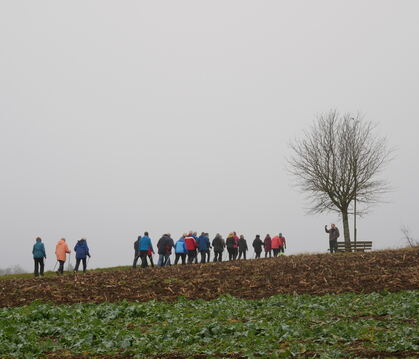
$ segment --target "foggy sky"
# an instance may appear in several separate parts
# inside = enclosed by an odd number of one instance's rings
[[[388,137],[389,145],[396,148],[395,159],[382,173],[394,190],[366,216],[358,221],[358,240],[373,240],[375,249],[404,246],[399,226],[408,225],[414,236],[419,237],[418,215],[419,43],[419,1],[336,1],[194,1],[30,1],[2,0],[0,4],[0,269],[16,264],[32,270],[32,246],[36,237],[41,235],[47,248],[47,270],[55,264],[54,247],[60,237],[65,237],[72,248],[80,237],[86,237],[92,252],[91,267],[100,267],[130,264],[133,254],[132,243],[140,233],[148,230],[155,244],[162,233],[170,232],[175,240],[187,229],[226,234],[234,230],[246,236],[249,245],[256,234],[283,232],[288,241],[288,253],[325,252],[329,242],[322,226],[335,222],[342,228],[338,214],[307,215],[308,202],[293,185],[295,181],[286,171],[289,143],[312,124],[317,115],[335,109],[341,112],[361,113],[365,119],[378,123],[378,134]]]

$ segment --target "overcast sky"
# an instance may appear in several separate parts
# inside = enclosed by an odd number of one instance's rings
[[[403,246],[400,225],[408,225],[413,236],[419,237],[418,213],[419,143],[419,1],[354,0],[350,1],[243,1],[180,1],[31,1],[1,0],[0,5],[0,269],[17,264],[32,270],[32,246],[37,235],[44,239],[48,256],[47,269],[53,268],[55,242],[64,236],[72,247],[80,237],[86,237],[92,253],[91,266],[102,267],[129,264],[133,259],[132,243],[138,235],[148,229],[155,245],[161,233],[170,232],[175,240],[188,229],[226,234],[233,230],[245,234],[250,244],[256,234],[283,232],[288,241],[288,253],[326,252],[329,242],[322,226],[333,221],[342,227],[337,214],[308,215],[305,197],[293,187],[294,179],[285,171],[289,143],[311,125],[318,114],[336,109],[343,113],[362,113],[365,119],[378,123],[378,133],[388,137],[390,145],[397,148],[396,158],[383,173],[394,190],[358,224],[358,240],[372,240],[375,249]]]

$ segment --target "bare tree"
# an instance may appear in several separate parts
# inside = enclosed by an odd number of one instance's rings
[[[419,246],[419,240],[418,242],[415,238],[414,239],[410,233],[410,229],[407,226],[403,225],[400,228],[401,231],[403,235],[403,239],[405,239],[411,248]]]
[[[359,115],[353,117],[348,114],[341,117],[337,111],[332,111],[327,114],[321,115],[308,132],[304,131],[304,137],[295,141],[291,144],[292,154],[288,161],[290,170],[297,180],[297,185],[307,196],[311,203],[311,213],[322,213],[326,211],[337,211],[342,217],[346,249],[350,250],[349,214],[353,213],[352,203],[355,199],[362,206],[362,210],[357,210],[357,214],[365,213],[368,206],[378,201],[381,195],[389,189],[386,182],[378,177],[385,164],[390,158],[390,151],[387,145],[387,139],[375,136],[375,125],[361,119]]]

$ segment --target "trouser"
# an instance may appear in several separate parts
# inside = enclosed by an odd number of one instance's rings
[[[330,252],[330,253],[337,252],[337,240],[329,240]]]
[[[86,258],[76,258],[76,265],[74,269],[74,271],[78,272],[79,267],[81,260],[83,264],[83,272],[86,272],[87,262],[86,263]]]
[[[137,251],[135,253],[133,264],[133,268],[136,268],[138,260],[140,257],[140,253],[141,252]]]
[[[210,249],[208,249],[207,251],[206,249],[207,259],[208,264],[210,261]]]
[[[243,259],[247,260],[246,259],[246,251],[244,250],[239,250],[238,260],[239,258],[240,260],[243,254]]]
[[[206,263],[207,251],[205,250],[200,250],[199,253],[200,251],[201,258],[201,262],[202,264]]]
[[[265,257],[266,259],[269,253],[269,255],[270,259],[272,256],[272,250],[266,250],[265,253]]]
[[[235,248],[227,248],[229,257],[229,261],[234,260],[235,258]]]
[[[255,259],[260,258],[261,252],[262,251],[255,251],[255,258],[257,258]]]
[[[221,262],[222,260],[222,251],[214,251],[214,262],[218,262],[216,261]]]
[[[285,253],[284,250],[284,246],[280,246],[282,247],[279,247],[279,253]]]
[[[174,262],[175,266],[178,262],[180,258],[182,261],[182,265],[185,265],[186,261],[186,253],[176,253],[175,256],[175,264]]]
[[[153,257],[152,254],[150,255],[148,255],[148,257],[150,261],[151,267],[154,267]]]
[[[170,265],[170,255],[168,254],[159,254],[159,257],[157,266],[160,267],[168,265]]]
[[[66,261],[58,260],[59,264],[59,267],[57,272],[60,274],[63,274],[64,270],[64,266],[65,262]]]
[[[279,252],[279,248],[273,248],[273,256],[276,257],[278,256]]]
[[[141,265],[142,269],[143,268],[149,267],[148,266],[147,260],[148,250],[143,250],[145,251],[140,251]]]
[[[199,250],[195,249],[194,258],[194,263],[197,264],[198,262],[198,251]]]
[[[238,248],[234,248],[234,260],[236,260],[238,256]]]
[[[34,258],[34,274],[36,277],[40,275],[41,276],[43,276],[44,272],[44,258]]]
[[[188,250],[188,264],[192,264],[194,260],[196,257],[196,250]]]

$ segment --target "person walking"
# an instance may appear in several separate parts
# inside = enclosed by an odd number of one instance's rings
[[[61,238],[57,243],[55,252],[57,260],[59,263],[59,267],[57,273],[62,275],[64,271],[64,265],[66,261],[67,254],[70,254],[71,252],[69,249],[67,244],[65,238]]]
[[[272,239],[272,244],[273,256],[276,257],[278,256],[279,252],[280,243],[280,239],[278,235],[275,235]]]
[[[171,264],[171,260],[172,248],[174,248],[174,242],[172,238],[170,233],[167,234],[166,251],[166,255],[165,266],[170,266]]]
[[[268,254],[269,254],[270,259],[272,255],[272,242],[271,238],[269,234],[267,234],[264,240],[264,244],[263,242],[265,254],[265,258],[267,258]]]
[[[86,257],[88,256],[90,259],[90,254],[86,239],[83,238],[79,240],[74,248],[74,250],[76,254],[76,265],[73,272],[77,272],[81,261],[83,264],[83,271],[85,274],[87,266]]]
[[[193,232],[192,235],[192,236],[194,239],[196,243],[196,245],[194,257],[194,263],[197,264],[198,262],[198,250],[197,243],[198,239],[197,232]]]
[[[157,244],[158,251],[159,257],[157,265],[159,267],[165,266],[168,256],[167,250],[169,245],[169,238],[167,234],[164,234],[159,240]]]
[[[141,239],[141,236],[138,236],[136,241],[134,243],[134,250],[135,256],[134,254],[133,268],[136,268],[139,257],[140,259],[139,243]]]
[[[196,252],[197,244],[195,238],[194,238],[192,233],[190,233],[184,238],[186,248],[188,252],[188,264],[192,264],[196,258]]]
[[[339,238],[340,234],[338,228],[334,225],[336,224],[331,224],[331,228],[329,230],[325,224],[325,232],[329,234],[329,247],[330,253],[338,252],[337,251],[337,239]]]
[[[153,258],[154,251],[152,247],[151,246],[147,252],[147,256],[150,262],[151,267],[154,267],[154,263]]]
[[[256,236],[252,244],[253,247],[255,252],[255,257],[256,259],[260,258],[260,255],[262,251],[263,242],[262,241],[260,238],[260,235],[256,235]]]
[[[235,240],[234,249],[234,260],[236,260],[238,256],[239,247],[238,242],[239,244],[239,238],[236,232],[233,232],[234,236],[234,242]]]
[[[185,241],[186,234],[185,232],[178,240],[175,245],[175,263],[174,263],[176,266],[180,258],[182,261],[182,265],[185,265],[187,252]]]
[[[238,248],[239,252],[238,259],[240,260],[243,254],[243,259],[246,260],[246,252],[248,249],[247,242],[245,238],[244,239],[244,235],[240,235],[240,236],[238,244]]]
[[[205,232],[202,232],[197,241],[198,249],[198,250],[201,255],[201,264],[202,264],[206,263],[206,259],[210,246],[210,242],[208,237]]]
[[[222,260],[222,254],[226,245],[224,240],[220,234],[218,232],[212,242],[212,245],[214,249],[214,262],[221,262]]]
[[[37,277],[40,275],[42,277],[44,274],[44,259],[46,259],[46,254],[44,245],[41,238],[37,237],[32,251],[34,262],[34,276]]]
[[[207,236],[208,242],[208,249],[206,250],[207,258],[206,262],[209,263],[210,261],[210,254],[212,246],[211,246],[209,237],[209,233],[205,233],[206,238]]]
[[[153,249],[151,239],[148,232],[145,232],[143,237],[140,240],[139,246],[141,262],[141,267],[144,268],[148,267],[147,258],[150,248],[154,253]]]
[[[280,245],[279,249],[279,253],[285,254],[283,253],[285,253],[286,245],[286,240],[282,233],[279,233]]]
[[[236,242],[234,237],[234,233],[230,233],[227,238],[226,241],[226,245],[229,257],[229,261],[235,260],[235,250]]]

